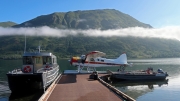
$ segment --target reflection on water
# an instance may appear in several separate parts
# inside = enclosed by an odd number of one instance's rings
[[[8,101],[7,96],[9,96],[11,92],[8,87],[8,83],[5,81],[0,81],[0,101]]]
[[[43,93],[45,91],[42,90],[38,90],[40,91],[36,91],[28,92],[30,91],[24,92],[16,92],[14,93],[15,92],[11,93],[10,97],[9,95],[9,101],[37,101]]]
[[[144,84],[147,82],[143,81],[139,84],[138,85],[139,81],[136,86],[134,83],[129,84],[125,83],[124,82],[124,86],[118,84],[114,84],[115,88],[116,87],[125,93],[138,101],[176,101],[180,99],[180,77],[180,58],[165,58],[160,59],[145,59],[131,60],[127,61],[130,63],[134,63],[132,67],[128,67],[125,69],[130,70],[144,70],[148,67],[152,67],[153,69],[154,70],[158,70],[156,69],[160,68],[162,69],[170,75],[166,78],[168,79],[167,85],[165,82],[153,82],[153,84]],[[133,84],[135,85],[132,85]]]
[[[157,58],[153,59],[142,59],[128,60],[128,62],[133,63],[135,63],[137,65],[144,65],[142,64],[150,65],[148,64],[153,65],[180,65],[180,62],[176,62],[179,61],[180,61],[180,58]]]
[[[128,87],[131,86],[135,86],[148,85],[146,86],[150,89],[153,89],[153,85],[158,85],[160,87],[163,85],[168,84],[168,79],[164,80],[154,80],[140,81],[141,80],[136,81],[132,80],[134,81],[125,81],[113,82],[112,85],[118,87],[126,87],[124,86]]]
[[[147,93],[139,96],[136,100],[139,101],[179,101],[180,97],[179,94],[180,96],[180,75],[178,76],[176,76],[176,78],[169,79],[168,84],[168,86],[164,86],[163,84],[163,86],[154,88],[153,91]],[[146,100],[147,99],[149,100]]]
[[[9,91],[8,83],[4,81],[5,82],[1,81],[0,82],[0,101],[37,101],[41,95],[42,95],[44,91],[43,90],[28,92],[30,91],[24,92],[19,92],[11,93],[10,89]]]
[[[164,80],[155,80],[139,81],[125,81],[113,82],[112,85],[119,89],[121,91],[135,99],[136,99],[140,96],[149,92],[151,92],[158,87],[167,86],[168,84],[168,79]]]

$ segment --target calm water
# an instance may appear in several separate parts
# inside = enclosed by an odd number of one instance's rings
[[[132,82],[112,82],[112,85],[119,89],[125,93],[138,101],[178,101],[180,98],[180,58],[167,58],[163,59],[153,59],[131,60],[127,61],[130,63],[134,63],[132,67],[127,67],[126,70],[143,70],[150,66],[154,68],[155,71],[159,68],[163,69],[165,71],[169,74],[168,80],[166,81],[152,81],[144,82],[146,81]],[[30,94],[11,94],[11,92],[8,87],[6,73],[11,70],[15,68],[19,68],[22,64],[21,60],[0,60],[0,101],[34,101],[40,97],[43,92],[44,91],[35,92],[37,93],[31,92],[28,93]],[[59,60],[58,62],[62,71],[68,69],[77,69],[74,67],[70,66],[67,60]],[[100,68],[96,70],[105,70],[109,69],[112,70],[116,70],[119,68]]]

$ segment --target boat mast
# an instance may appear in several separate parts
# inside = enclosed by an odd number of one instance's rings
[[[38,50],[39,54],[41,50],[40,47],[40,40],[39,42]]]
[[[26,52],[26,33],[25,36],[25,42],[24,53]]]

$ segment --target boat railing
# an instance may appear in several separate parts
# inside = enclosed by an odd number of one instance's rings
[[[51,78],[52,76],[57,77],[53,75],[59,74],[58,73],[59,69],[58,69],[52,74],[47,76],[46,78]],[[51,79],[45,82],[47,82],[48,83],[52,81],[52,79]],[[53,77],[53,79],[54,79],[54,78]]]
[[[47,71],[52,71],[53,69],[52,70],[53,66],[52,68],[50,66],[50,69],[41,68],[37,70],[37,73],[41,73]]]
[[[53,90],[55,87],[57,82],[61,79],[62,75],[60,73],[57,77],[47,89],[45,93],[44,91],[44,94],[40,97],[38,101],[47,101],[47,97],[48,99],[47,95],[48,97],[49,95]]]
[[[46,84],[48,84],[52,82],[52,81],[57,77],[55,76],[59,74],[56,72],[52,75],[51,74],[51,78],[53,75],[53,78],[47,81]],[[50,77],[49,76],[49,78],[50,78]]]
[[[44,81],[43,81],[43,88],[44,88],[44,92],[45,92],[45,88],[46,88],[46,79],[48,79],[46,77],[47,76],[47,71],[46,72],[43,72],[43,75],[42,78]],[[45,76],[45,77],[44,76]],[[44,79],[43,78],[44,78]]]
[[[37,73],[41,73],[45,71],[44,70],[43,68],[40,69],[39,70],[38,68]]]
[[[43,71],[44,79],[44,83],[43,81],[44,88],[50,84],[56,77],[58,74],[59,69],[60,68],[56,67],[57,68],[52,71],[56,71],[52,74],[51,75],[52,70],[46,70],[44,73]],[[44,89],[44,91],[45,91],[45,90]]]
[[[17,68],[13,70],[8,72],[9,73],[16,74],[20,72],[22,72],[20,68]]]

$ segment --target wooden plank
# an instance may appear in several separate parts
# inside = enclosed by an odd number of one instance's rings
[[[62,75],[62,77],[56,85],[55,89],[52,92],[47,101],[123,101],[123,99],[119,98],[116,94],[103,85],[97,80],[95,80],[89,79],[89,74],[75,74],[71,75]]]

